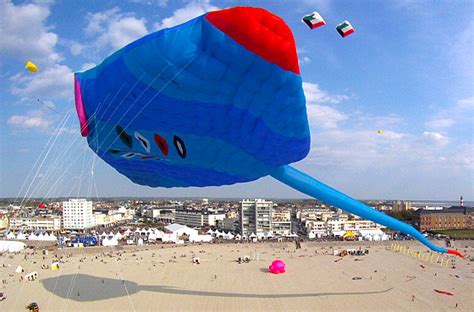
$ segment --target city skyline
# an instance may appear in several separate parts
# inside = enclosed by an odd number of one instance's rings
[[[233,1],[137,1],[80,3],[44,1],[4,1],[0,6],[5,18],[1,28],[0,93],[2,108],[0,127],[0,197],[48,197],[60,195],[67,197],[133,197],[286,198],[309,198],[267,177],[252,182],[230,186],[201,188],[155,189],[134,184],[94,156],[80,136],[77,118],[74,113],[72,73],[92,67],[114,51],[150,32],[178,24],[209,11],[238,4],[263,7],[280,16],[286,21],[294,33],[298,50],[312,138],[312,149],[308,157],[294,165],[355,198],[378,198],[416,200],[447,200],[456,202],[462,194],[466,202],[474,200],[473,119],[474,98],[472,90],[473,68],[469,54],[474,26],[472,19],[472,2],[440,3],[430,6],[409,2],[343,4],[332,1],[303,1],[293,4],[252,1],[239,2]],[[316,10],[325,18],[327,25],[312,31],[301,21],[301,17]],[[347,38],[341,39],[335,29],[336,24],[348,19],[357,31]],[[33,167],[50,138],[58,138],[41,170]],[[34,61],[40,68],[39,74],[28,74],[22,66],[29,60]],[[54,131],[63,120],[64,125],[54,137]]]

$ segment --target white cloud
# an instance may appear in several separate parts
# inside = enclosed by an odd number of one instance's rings
[[[303,82],[303,87],[306,98],[307,104],[337,104],[343,101],[350,99],[350,97],[346,95],[330,94],[327,92],[320,89],[319,85],[315,83]]]
[[[163,8],[167,6],[169,1],[167,0],[128,0],[132,3],[144,5],[155,5],[160,7]]]
[[[54,65],[36,74],[31,74],[25,73],[17,74],[9,79],[13,82],[12,93],[23,97],[44,98],[54,99],[55,98],[65,98],[67,99],[72,98],[73,87],[73,74],[70,68],[64,65]]]
[[[447,118],[440,117],[429,120],[428,122],[425,123],[426,128],[435,129],[437,130],[450,128],[455,122],[455,120],[451,118]]]
[[[449,143],[449,141],[448,137],[436,132],[430,132],[426,131],[423,133],[423,137],[427,143],[433,143],[437,145],[443,146]]]
[[[468,88],[472,88],[472,82],[474,78],[474,63],[472,55],[472,48],[474,45],[474,37],[471,35],[474,31],[474,22],[471,18],[468,25],[458,25],[461,31],[451,38],[451,42],[449,42],[449,50],[448,56],[454,69],[461,75],[466,78],[463,80],[466,81]]]
[[[309,64],[311,62],[311,58],[306,56],[301,56],[303,57],[299,57],[299,64],[302,65]]]
[[[474,97],[469,97],[471,98],[462,99],[458,101],[456,105],[457,107],[458,108],[462,110],[469,110],[474,109]]]
[[[95,46],[99,48],[107,48],[118,49],[139,38],[147,34],[146,20],[144,18],[138,19],[133,14],[121,12],[118,7],[109,10],[88,15],[88,24],[85,29],[85,33],[90,37],[97,38],[93,44]]]
[[[154,28],[157,30],[174,26],[185,22],[189,20],[199,16],[207,12],[212,11],[219,10],[219,8],[210,4],[210,0],[205,0],[201,1],[193,1],[189,2],[186,6],[177,10],[173,12],[173,15],[164,19],[159,23],[154,24]]]
[[[85,45],[79,43],[74,41],[72,41],[69,46],[71,54],[74,56],[80,55],[83,50],[84,50],[85,46]]]
[[[307,112],[310,125],[313,127],[325,128],[326,129],[337,128],[339,122],[343,121],[348,119],[348,116],[332,107],[324,105],[307,105]]]
[[[401,124],[403,122],[403,118],[396,114],[391,114],[384,116],[374,116],[370,114],[363,112],[358,111],[351,114],[354,118],[357,123],[362,126],[366,125],[370,125],[375,128],[383,130],[393,126]]]
[[[88,70],[96,66],[96,64],[94,63],[86,63],[84,64],[83,64],[80,70],[81,72],[84,71]]]
[[[52,120],[47,119],[44,115],[42,111],[35,110],[29,112],[24,115],[14,115],[9,118],[7,122],[12,127],[19,129],[24,129],[28,130],[31,129],[35,129],[45,131],[52,125]]]
[[[38,4],[34,3],[15,5],[9,0],[0,1],[0,11],[2,12],[0,20],[0,52],[4,54],[24,61],[31,60],[42,66],[56,62],[62,59],[61,55],[55,51],[55,47],[58,41],[58,37],[56,33],[52,32],[50,27],[46,25],[46,21],[50,14],[49,3]]]

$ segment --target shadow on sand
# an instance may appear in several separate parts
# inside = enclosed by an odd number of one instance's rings
[[[318,293],[286,294],[262,294],[242,293],[220,292],[190,290],[174,287],[155,285],[139,285],[133,281],[97,277],[84,274],[72,274],[40,280],[45,289],[62,298],[85,302],[110,299],[127,296],[127,292],[131,295],[141,291],[147,291],[168,294],[215,297],[238,298],[296,298],[305,297],[328,296],[363,295],[379,294],[389,292],[392,288],[377,291],[361,292]]]

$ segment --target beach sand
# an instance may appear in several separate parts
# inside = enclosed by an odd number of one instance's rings
[[[328,242],[324,243],[302,243],[302,249],[296,250],[294,243],[206,244],[162,248],[158,245],[119,250],[111,248],[106,255],[98,248],[67,249],[50,252],[44,260],[40,250],[25,259],[25,252],[15,255],[7,254],[0,258],[0,268],[1,280],[6,279],[8,284],[0,284],[7,299],[0,303],[0,311],[24,311],[24,306],[36,301],[42,311],[272,311],[472,311],[474,304],[474,262],[449,256],[450,263],[448,267],[391,250],[390,246],[393,242],[378,243],[360,242]],[[356,248],[369,249],[369,254],[364,256],[347,256],[336,262],[339,257],[333,256],[331,247],[335,249]],[[286,262],[288,272],[278,275],[268,273],[268,265],[277,257]],[[59,270],[42,270],[41,265],[51,263],[55,253],[65,254],[74,253],[71,257],[64,257]],[[20,264],[27,272],[38,271],[39,279],[33,282],[19,281],[20,275],[14,272]],[[460,242],[455,245],[458,249],[474,254],[474,242]],[[425,253],[426,248],[414,241],[400,243]],[[247,255],[251,257],[252,262],[239,264],[236,259]],[[454,296],[436,293],[434,289],[452,292]],[[200,264],[192,264],[191,257],[200,257]]]

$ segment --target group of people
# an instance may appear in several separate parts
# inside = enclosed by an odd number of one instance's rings
[[[239,257],[237,260],[237,261],[239,264],[244,263],[249,263],[250,261],[250,257],[248,256],[244,256],[243,258]]]

